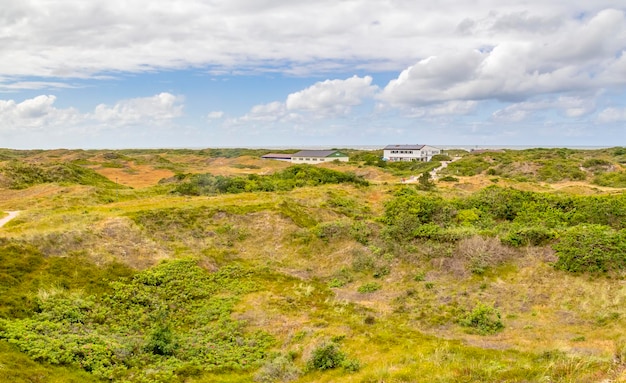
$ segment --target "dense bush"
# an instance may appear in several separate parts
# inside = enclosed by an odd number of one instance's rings
[[[3,166],[0,171],[8,181],[10,189],[24,189],[39,184],[50,183],[77,184],[104,187],[111,187],[116,186],[116,184],[92,170],[73,163],[52,164],[38,165],[15,161],[11,161]]]
[[[578,163],[574,161],[559,161],[550,160],[541,162],[544,162],[537,172],[537,179],[541,181],[554,182],[565,180],[582,180],[586,179],[586,173],[579,169]]]
[[[380,290],[382,286],[379,284],[374,282],[370,282],[362,285],[358,287],[357,291],[360,293],[371,293]]]
[[[619,188],[626,188],[626,171],[621,171],[617,172],[610,172],[599,174],[595,176],[592,182],[597,185],[601,186]]]
[[[301,370],[295,365],[291,355],[278,355],[273,358],[268,360],[254,376],[254,381],[262,383],[287,382],[297,379],[301,374]]]
[[[624,269],[626,266],[626,230],[615,231],[609,227],[600,225],[578,225],[570,229],[563,234],[558,244],[553,246],[559,258],[555,266],[560,269],[572,272],[589,272],[602,273]]]
[[[0,321],[0,339],[5,339],[37,361],[79,367],[103,379],[141,381],[146,378],[155,381],[174,381],[179,370],[185,371],[188,366],[199,366],[203,371],[244,370],[259,365],[273,339],[266,333],[245,331],[245,323],[231,319],[230,314],[239,296],[257,288],[250,278],[250,273],[239,267],[225,267],[212,274],[207,273],[190,260],[168,262],[138,274],[130,281],[111,282],[111,292],[100,296],[89,296],[78,293],[69,293],[62,290],[40,296],[38,312],[29,318]]]
[[[542,246],[547,244],[557,238],[557,233],[555,230],[540,226],[532,226],[530,227],[516,227],[511,229],[502,239],[503,243],[514,247],[529,246]]]
[[[433,161],[451,161],[452,159],[449,155],[445,154],[436,154],[438,155],[434,155],[432,158]]]
[[[459,324],[470,329],[470,331],[482,335],[489,335],[494,334],[504,329],[504,325],[501,320],[501,315],[499,311],[493,307],[479,302],[474,309],[459,320]]]
[[[332,342],[330,343],[322,344],[314,350],[307,364],[307,368],[310,370],[322,370],[334,369],[340,367],[346,358],[345,354],[342,352],[337,344]]]
[[[317,166],[303,164],[292,166],[280,172],[265,176],[253,175],[232,177],[220,176],[214,176],[210,174],[196,174],[185,176],[184,180],[174,187],[173,192],[184,195],[207,195],[225,193],[287,191],[297,187],[314,186],[329,184],[350,183],[365,186],[369,184],[364,178],[351,173],[346,173]]]
[[[418,193],[415,189],[407,187],[403,187],[396,192],[394,198],[388,201],[385,205],[385,211],[381,220],[387,225],[386,234],[389,238],[399,240],[405,240],[414,238],[419,233],[421,224],[432,223],[444,225],[450,221],[455,212],[451,204],[440,197],[433,195],[427,195]]]
[[[479,156],[471,155],[472,156],[467,156],[457,161],[451,163],[444,169],[442,169],[442,173],[454,176],[473,176],[481,173],[488,169],[490,165],[483,157]]]
[[[36,298],[39,291],[43,291],[50,286],[56,286],[55,289],[68,289],[79,288],[89,293],[97,293],[109,291],[108,283],[103,279],[108,278],[115,279],[132,275],[132,271],[125,266],[117,263],[113,263],[98,267],[81,256],[47,257],[28,244],[6,240],[0,238],[0,318],[23,318],[32,315],[39,306]]]

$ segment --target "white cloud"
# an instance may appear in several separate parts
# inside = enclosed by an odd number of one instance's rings
[[[2,83],[5,82],[1,77],[0,79],[0,92],[12,92],[22,90],[54,89],[65,89],[76,88],[76,85],[67,84],[62,82],[42,81],[24,81],[12,82]]]
[[[472,114],[476,109],[479,103],[476,101],[450,101],[423,107],[410,108],[406,113],[407,116],[421,118],[436,118],[443,117],[462,116]]]
[[[250,112],[239,118],[229,120],[229,124],[235,124],[245,122],[261,122],[265,123],[280,122],[301,122],[304,118],[311,119],[333,118],[348,115],[353,107],[359,105],[366,99],[371,97],[378,88],[371,85],[372,78],[368,76],[362,77],[354,76],[344,80],[337,79],[318,82],[303,90],[289,94],[284,101],[275,101],[270,103],[257,105],[251,108]]]
[[[167,93],[162,93],[151,97],[130,99],[120,101],[111,107],[100,103],[91,113],[80,113],[76,108],[55,108],[56,95],[42,95],[19,102],[12,100],[0,100],[0,131],[32,129],[47,130],[56,129],[60,135],[78,129],[114,129],[135,124],[149,125],[171,120],[181,115],[182,109],[181,98]]]
[[[578,118],[583,117],[595,112],[595,103],[594,99],[597,95],[593,95],[586,98],[582,97],[562,96],[515,103],[496,111],[492,115],[493,119],[497,121],[508,122],[518,122],[535,116],[539,113],[553,111],[557,111],[563,116],[570,118]]]
[[[111,107],[104,104],[98,105],[91,117],[96,120],[103,122],[110,122],[122,124],[153,122],[158,121],[169,120],[182,115],[183,105],[181,104],[182,98],[173,95],[169,93],[161,93],[151,97],[130,99],[120,101]]]
[[[217,119],[221,119],[224,115],[224,112],[222,111],[213,111],[208,113],[207,118],[211,120]]]
[[[345,80],[328,80],[314,84],[314,85],[301,91],[289,94],[286,100],[286,109],[292,111],[304,111],[323,116],[335,116],[348,114],[354,106],[360,105],[365,98],[370,98],[379,87],[371,86],[372,78],[371,76],[360,77],[354,76]]]
[[[19,103],[13,100],[0,100],[0,131],[4,130],[31,129],[49,129],[55,127],[59,127],[69,123],[73,123],[79,119],[79,112],[73,108],[63,109],[58,109],[53,106],[56,97],[52,95],[41,95],[30,99],[25,100]]]
[[[601,111],[598,115],[597,120],[602,123],[607,123],[622,122],[626,121],[626,108],[618,108],[610,107],[612,108],[607,108]]]
[[[478,3],[444,0],[429,8],[418,2],[400,1],[301,1],[267,0],[262,1],[146,0],[123,1],[119,0],[63,0],[57,1],[33,0],[3,4],[0,16],[0,34],[3,38],[0,53],[5,59],[0,62],[0,74],[12,76],[82,77],[110,71],[138,72],[163,68],[210,66],[214,69],[243,70],[276,64],[284,71],[313,71],[358,68],[376,68],[399,69],[420,58],[446,55],[468,47],[477,48],[515,42],[526,42],[540,35],[565,46],[576,57],[607,49],[620,41],[606,41],[598,47],[596,35],[604,35],[603,26],[615,37],[619,22],[618,11],[602,11],[617,5],[614,0],[600,0],[585,2],[530,0],[523,2],[508,0],[484,0]],[[599,14],[598,19],[583,28],[585,21],[573,16]],[[579,35],[581,41],[570,38]]]
[[[592,90],[622,86],[626,81],[623,60],[623,52],[626,48],[626,18],[623,11],[606,9],[585,20],[568,20],[557,25],[552,21],[548,23],[554,32],[532,37],[504,39],[487,49],[467,49],[454,53],[444,53],[423,59],[406,69],[395,79],[389,82],[380,95],[380,99],[394,106],[407,107],[454,100],[473,100],[496,99],[508,101],[521,100],[544,94],[567,92],[583,93]],[[475,22],[465,20],[461,27],[470,30],[478,29]],[[519,33],[519,23],[511,26],[509,21],[507,28]],[[478,35],[489,35],[490,27]]]

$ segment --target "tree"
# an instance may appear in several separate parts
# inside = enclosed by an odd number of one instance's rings
[[[419,185],[418,183],[418,188],[421,190],[432,190],[435,186],[434,182],[431,179],[431,174],[428,172],[423,172],[418,179]]]

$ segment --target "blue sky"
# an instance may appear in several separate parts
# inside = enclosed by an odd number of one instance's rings
[[[402,144],[411,143],[441,145],[625,146],[626,138],[626,1],[512,0],[445,0],[434,2],[399,0],[167,0],[91,0],[34,0],[4,4],[0,9],[0,132],[0,148],[92,148],[340,146]]]

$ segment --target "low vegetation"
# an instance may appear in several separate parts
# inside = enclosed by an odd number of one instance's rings
[[[22,210],[21,214],[0,230],[0,381],[23,382],[388,382],[575,382],[626,381],[625,295],[623,281],[626,276],[626,196],[620,179],[626,159],[626,148],[614,148],[592,151],[561,149],[462,153],[456,152],[436,158],[445,162],[457,158],[432,179],[429,172],[440,163],[385,164],[378,152],[351,152],[351,163],[291,166],[258,158],[268,151],[241,149],[87,151],[0,151],[0,210]]]

